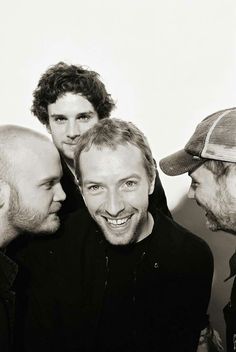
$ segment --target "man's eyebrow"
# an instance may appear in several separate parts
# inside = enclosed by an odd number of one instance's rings
[[[85,115],[91,115],[95,112],[91,111],[83,111],[85,112],[81,112],[76,115],[78,117]]]
[[[88,179],[89,180],[85,180],[84,179],[83,184],[87,186],[87,185],[91,184],[102,185],[102,182],[90,180]]]
[[[50,182],[56,181],[60,181],[61,178],[63,174],[61,172],[60,175],[56,176],[50,176],[45,178],[41,180],[40,179],[40,184],[44,184]]]
[[[118,183],[123,183],[123,182],[128,180],[132,178],[135,178],[139,180],[142,178],[137,174],[135,172],[134,174],[128,175],[128,176],[123,178],[119,180],[118,179]],[[87,179],[86,181],[86,178],[83,182],[84,185],[92,184],[101,185],[104,183],[100,181],[96,181],[91,179]]]
[[[123,182],[130,179],[131,178],[135,178],[139,180],[141,180],[141,179],[140,175],[139,175],[135,173],[134,174],[128,175],[128,176],[123,178],[119,180],[120,183],[124,183]]]
[[[51,114],[50,116],[54,118],[57,117],[61,117],[65,118],[65,115],[61,114]]]

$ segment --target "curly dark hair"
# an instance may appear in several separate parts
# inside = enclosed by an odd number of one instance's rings
[[[47,125],[49,117],[48,114],[48,105],[54,103],[59,97],[68,92],[80,94],[88,100],[93,106],[98,115],[99,119],[108,118],[113,108],[114,108],[115,104],[110,94],[107,93],[104,85],[99,78],[98,73],[84,68],[83,66],[69,65],[63,62],[59,62],[59,63],[49,68],[41,77],[37,87],[33,93],[33,103],[31,111],[38,118],[40,122]]]

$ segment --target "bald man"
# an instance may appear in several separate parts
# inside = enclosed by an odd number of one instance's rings
[[[22,232],[29,232],[33,234],[42,233],[53,233],[59,228],[60,222],[57,213],[61,207],[61,203],[65,198],[65,194],[62,189],[60,183],[62,172],[59,155],[53,144],[44,136],[36,132],[26,128],[10,125],[0,126],[0,352],[12,351],[12,342],[14,322],[14,307],[15,297],[12,287],[14,281],[17,273],[17,266],[5,253],[7,245]]]

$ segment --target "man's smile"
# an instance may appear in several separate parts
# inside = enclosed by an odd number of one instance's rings
[[[115,219],[109,218],[105,216],[102,216],[106,221],[109,225],[116,227],[120,227],[127,224],[127,223],[131,218],[133,214],[130,215],[122,218],[117,218]]]

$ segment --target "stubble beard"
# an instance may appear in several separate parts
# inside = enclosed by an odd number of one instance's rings
[[[53,233],[59,228],[60,222],[59,218],[55,215],[55,219],[50,225],[49,220],[47,225],[47,219],[45,219],[45,215],[39,214],[34,210],[26,207],[21,203],[19,195],[15,187],[11,187],[11,193],[9,203],[8,220],[9,226],[17,232],[19,233],[24,232],[28,232],[34,234],[44,234],[49,233],[47,234]]]
[[[127,237],[125,232],[124,235],[117,235],[111,230],[107,229],[107,228],[103,223],[103,219],[101,222],[96,219],[98,215],[100,219],[100,212],[95,215],[94,219],[99,226],[106,240],[113,245],[126,246],[137,242],[144,226],[145,222],[148,218],[148,214],[147,210],[142,210],[140,214],[140,216],[139,220],[135,226],[134,227],[132,223],[130,228],[128,228],[129,234]],[[135,212],[133,216],[136,216],[134,215],[138,212]],[[131,219],[128,221],[132,221],[132,217]]]

